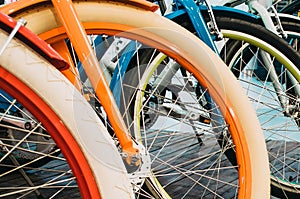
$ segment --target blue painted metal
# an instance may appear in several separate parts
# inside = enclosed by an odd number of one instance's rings
[[[211,37],[211,35],[205,22],[200,10],[199,6],[192,0],[176,0],[173,2],[179,5],[182,5],[189,17],[193,25],[196,32],[200,39],[206,43],[214,52],[218,52],[217,48],[214,43]]]
[[[124,51],[120,57],[119,61],[118,61],[116,69],[114,71],[110,84],[110,88],[114,96],[118,106],[120,105],[120,98],[121,94],[122,80],[128,68],[130,61],[136,52],[136,42],[132,41],[126,47]]]

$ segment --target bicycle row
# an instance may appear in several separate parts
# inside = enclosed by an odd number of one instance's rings
[[[0,197],[23,198],[41,197],[46,198],[64,197],[107,198],[270,198],[270,194],[282,198],[299,198],[299,93],[299,70],[300,56],[298,52],[299,17],[278,14],[266,0],[265,6],[273,12],[263,16],[223,6],[213,6],[207,1],[173,1],[171,7],[163,7],[168,2],[160,1],[156,4],[137,0],[121,1],[74,1],[40,0],[30,1],[20,0],[0,8],[1,16],[1,98],[1,138]],[[262,1],[247,1],[250,8],[258,13],[265,13]],[[153,12],[160,8],[162,16]]]

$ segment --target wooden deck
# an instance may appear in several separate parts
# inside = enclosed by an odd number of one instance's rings
[[[163,185],[168,193],[175,198],[212,198],[211,193],[203,188],[209,185],[210,189],[217,188],[217,194],[225,198],[235,198],[236,194],[234,190],[223,183],[217,182],[207,177],[209,176],[214,177],[221,175],[220,180],[224,180],[227,183],[237,184],[235,177],[237,173],[235,170],[224,170],[217,174],[215,170],[208,170],[216,165],[214,161],[219,160],[218,164],[224,167],[228,167],[232,166],[224,154],[220,160],[220,153],[217,153],[206,161],[207,155],[220,150],[220,145],[217,143],[215,138],[207,137],[203,139],[203,144],[200,144],[196,136],[192,134],[172,133],[177,136],[166,136],[171,132],[162,132],[160,138],[154,141],[155,135],[151,138],[151,134],[148,134],[149,147],[151,145],[152,160],[154,160],[153,167],[154,171]],[[54,193],[61,189],[60,185],[67,184],[63,181],[68,179],[69,175],[63,174],[63,172],[46,172],[51,170],[68,171],[67,165],[60,161],[52,161],[47,164],[35,170],[26,170],[26,174],[31,178],[33,184],[37,185],[46,182],[50,183],[51,189],[39,188],[39,193],[33,191],[23,198],[48,198]],[[0,182],[0,194],[3,193],[2,189],[13,184],[20,186],[28,186],[20,172],[16,171],[10,175],[6,175],[4,180]],[[300,147],[294,143],[281,142],[272,140],[268,142],[268,147],[272,148],[271,152],[282,148],[283,144],[286,146],[287,153],[291,153],[300,154]],[[56,198],[81,198],[78,190],[74,187],[75,183],[73,181],[70,187],[59,193]],[[296,175],[291,171],[300,165],[290,160],[285,160],[288,164],[290,168],[288,175]],[[50,179],[54,176],[63,182],[51,185]],[[19,198],[21,194],[3,197],[8,199]],[[161,173],[167,174],[169,177],[160,177]],[[273,166],[281,166],[280,161]],[[166,147],[167,150],[161,151],[162,147]],[[3,175],[6,170],[0,170]],[[170,165],[177,165],[174,169]],[[184,195],[184,191],[189,194]],[[271,162],[274,158],[270,157]],[[37,197],[38,193],[42,195]],[[274,196],[270,199],[276,199]],[[201,182],[200,187],[198,182]],[[61,178],[57,176],[62,175]],[[200,172],[206,170],[206,172]]]

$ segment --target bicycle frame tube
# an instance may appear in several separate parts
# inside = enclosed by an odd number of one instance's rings
[[[262,19],[264,24],[266,28],[276,34],[278,34],[278,32],[275,26],[267,9],[264,4],[262,4],[256,0],[250,0],[248,4],[250,10],[253,10],[257,12]]]
[[[55,8],[59,18],[64,27],[69,38],[73,45],[78,57],[81,61],[83,66],[92,85],[95,90],[97,96],[102,103],[104,110],[108,113],[108,118],[116,134],[124,152],[130,154],[137,154],[138,150],[133,147],[133,143],[128,132],[126,132],[127,127],[124,122],[108,85],[107,84],[104,74],[96,57],[89,43],[87,36],[83,27],[78,17],[72,1],[62,0],[51,0]]]
[[[120,57],[120,59],[118,62],[113,74],[110,85],[110,89],[112,90],[114,97],[118,105],[120,105],[121,89],[118,89],[121,87],[122,81],[129,65],[129,63],[133,56],[135,55],[136,51],[140,46],[136,46],[136,44],[134,41],[130,41],[128,45],[125,47],[124,51]]]
[[[211,37],[210,33],[204,20],[202,16],[199,8],[193,0],[192,1],[188,0],[175,0],[174,3],[178,3],[179,5],[183,5],[183,6],[190,18],[197,33],[197,34],[201,40],[205,42],[214,52],[218,53],[218,51]]]

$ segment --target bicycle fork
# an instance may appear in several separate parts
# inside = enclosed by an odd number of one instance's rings
[[[84,28],[79,19],[72,1],[61,0],[51,0],[55,8],[59,18],[64,27],[69,38],[73,45],[78,57],[82,62],[83,67],[95,91],[97,96],[102,103],[104,109],[108,114],[108,118],[112,126],[120,144],[127,164],[135,164],[138,168],[141,163],[140,157],[138,149],[134,147],[133,142],[125,124],[122,118],[121,114],[109,87],[106,81],[105,76],[97,59],[95,54],[90,45]],[[138,161],[136,160],[138,157]]]

